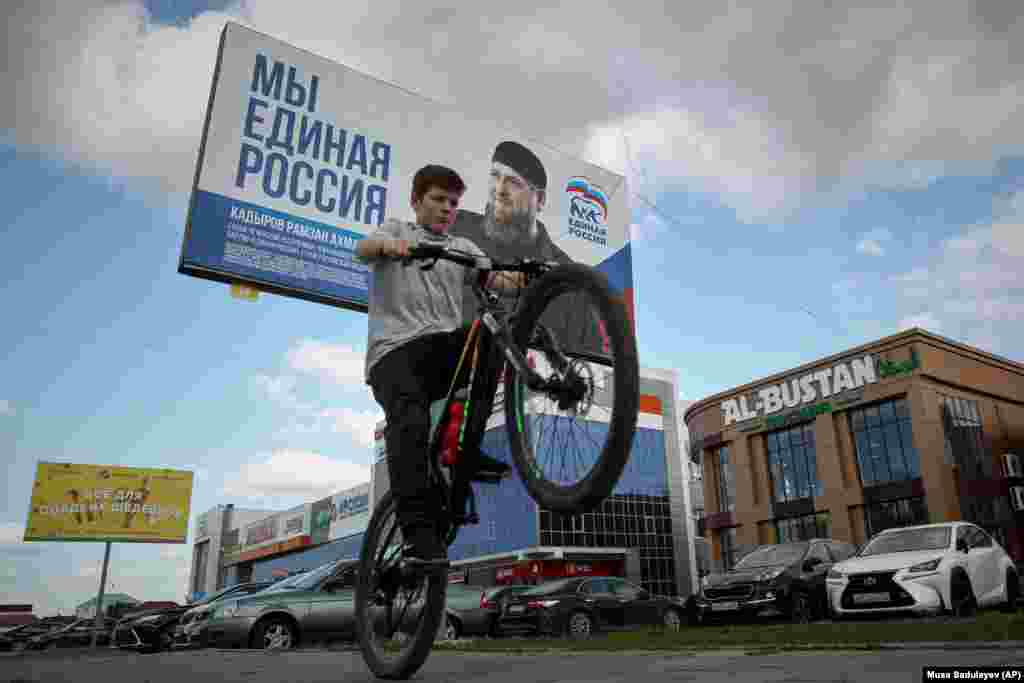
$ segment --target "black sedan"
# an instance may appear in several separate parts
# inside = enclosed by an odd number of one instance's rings
[[[828,615],[828,603],[825,590],[825,578],[831,565],[849,557],[857,550],[853,545],[828,539],[813,539],[804,541],[762,546],[743,557],[729,572],[708,578],[696,601],[700,622],[768,617],[782,617],[798,622],[805,622]]]
[[[182,615],[189,610],[192,606],[181,606],[179,607],[151,610],[140,613],[133,613],[117,621],[111,645],[119,648],[136,650],[143,653],[152,653],[169,649],[173,641],[174,632]]]
[[[447,587],[446,602],[446,637],[452,640],[468,635],[485,635],[497,638],[502,632],[498,621],[506,600],[513,595],[535,588],[530,585],[515,585],[491,587],[467,586],[460,584],[451,584]]]
[[[600,630],[618,630],[650,625],[659,625],[675,630],[679,629],[684,617],[684,604],[673,598],[654,596],[644,589],[618,577],[590,577],[556,580],[508,598],[499,621],[500,628],[508,630],[530,630],[537,633],[585,638]]]

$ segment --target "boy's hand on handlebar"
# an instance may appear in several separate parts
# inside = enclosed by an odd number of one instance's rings
[[[404,259],[409,257],[412,245],[408,240],[400,239],[383,240],[380,247],[382,257],[393,259]]]

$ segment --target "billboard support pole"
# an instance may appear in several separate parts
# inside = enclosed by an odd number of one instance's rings
[[[103,601],[108,570],[111,547],[111,541],[105,542],[105,550],[97,599],[95,621],[95,628],[92,635],[91,648],[96,649],[99,631],[105,624],[103,612]]]

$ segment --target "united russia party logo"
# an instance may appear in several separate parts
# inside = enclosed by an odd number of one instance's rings
[[[569,199],[568,234],[579,239],[583,239],[598,245],[607,246],[608,240],[607,222],[608,206],[607,195],[599,186],[589,181],[587,177],[575,176],[568,181],[565,191]]]

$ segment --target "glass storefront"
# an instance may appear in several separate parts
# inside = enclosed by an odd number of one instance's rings
[[[875,534],[889,528],[926,524],[930,521],[924,495],[901,499],[874,503],[865,506],[865,530],[869,538]]]
[[[774,503],[783,503],[823,495],[822,483],[818,480],[814,431],[814,424],[811,423],[769,433],[765,438]]]
[[[831,514],[827,512],[819,512],[814,514],[776,520],[774,522],[776,543],[785,543],[816,538],[831,538]]]
[[[920,467],[918,454],[913,442],[909,407],[905,398],[898,398],[873,405],[849,410],[849,421],[854,440],[861,481],[865,487],[900,481],[909,481],[920,477]]]

